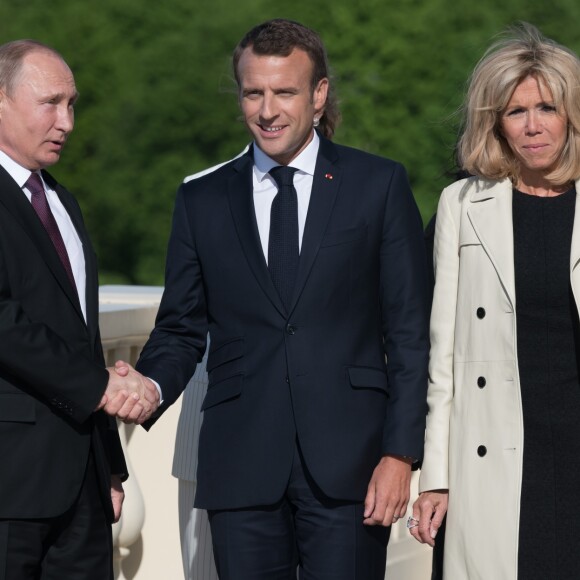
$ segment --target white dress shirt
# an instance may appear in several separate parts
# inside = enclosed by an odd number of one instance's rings
[[[264,153],[254,142],[253,193],[253,197],[257,223],[264,256],[267,263],[271,209],[271,205],[278,191],[276,183],[268,173],[272,168],[280,165]],[[317,133],[313,130],[313,137],[307,147],[288,165],[298,170],[294,175],[294,185],[297,192],[298,206],[299,250],[301,250],[301,246],[311,193],[316,162],[320,141]]]
[[[68,254],[83,315],[86,322],[86,273],[83,246],[70,217],[55,191],[49,187],[39,173],[44,187],[48,203],[58,226]],[[23,191],[29,201],[31,201],[31,192],[24,186],[32,172],[21,166],[0,150],[0,164],[9,174]]]

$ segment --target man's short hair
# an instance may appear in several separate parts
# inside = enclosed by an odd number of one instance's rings
[[[51,54],[64,61],[63,57],[54,49],[38,41],[29,39],[23,39],[6,43],[0,46],[0,89],[8,96],[12,96],[16,87],[17,81],[22,68],[22,64],[26,56],[34,52],[43,52]]]
[[[295,21],[284,19],[273,19],[256,26],[245,35],[235,48],[233,55],[233,72],[239,88],[238,64],[242,54],[246,48],[250,48],[255,55],[269,55],[286,57],[290,55],[294,49],[300,49],[307,53],[313,65],[313,72],[311,82],[311,88],[313,92],[319,82],[326,77],[329,81],[329,89],[323,115],[320,119],[319,131],[328,138],[332,137],[340,121],[340,115],[337,100],[332,86],[327,55],[321,38],[315,31]]]

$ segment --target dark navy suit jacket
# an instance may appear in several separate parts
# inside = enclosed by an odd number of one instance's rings
[[[421,458],[425,425],[428,349],[426,264],[421,220],[403,167],[398,163],[342,146],[321,138],[292,305],[287,313],[270,278],[259,237],[253,203],[252,152],[207,175],[182,185],[178,192],[167,258],[166,285],[155,328],[138,362],[138,369],[161,384],[164,400],[160,413],[179,397],[203,355],[208,331],[212,340],[206,366],[210,377],[200,441],[196,506],[208,509],[226,509],[271,504],[282,498],[289,476],[297,438],[308,468],[318,486],[330,497],[347,500],[363,500],[372,472],[382,455],[389,453]]]

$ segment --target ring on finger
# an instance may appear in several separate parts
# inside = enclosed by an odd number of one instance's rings
[[[411,514],[408,519],[406,523],[406,527],[409,529],[411,529],[419,526],[419,520],[413,516]]]

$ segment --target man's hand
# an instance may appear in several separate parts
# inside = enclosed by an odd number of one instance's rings
[[[122,510],[122,507],[125,495],[120,477],[116,475],[111,475],[111,497],[114,513],[114,522],[118,522],[120,518]]]
[[[400,518],[404,517],[410,496],[411,465],[412,460],[398,456],[386,455],[380,461],[374,471],[369,484],[364,504],[365,508],[363,523],[367,525],[377,525],[390,526]]]
[[[409,528],[410,534],[421,543],[426,543],[432,547],[435,545],[435,537],[441,525],[448,506],[448,490],[432,490],[434,491],[423,492],[415,502],[413,506],[413,516],[412,524]]]
[[[105,392],[97,410],[102,409],[108,414],[117,417],[125,422],[141,424],[150,417],[157,409],[159,405],[159,393],[154,384],[150,380],[139,373],[130,365],[122,361],[118,361],[114,368],[107,368],[109,375],[109,381]]]

